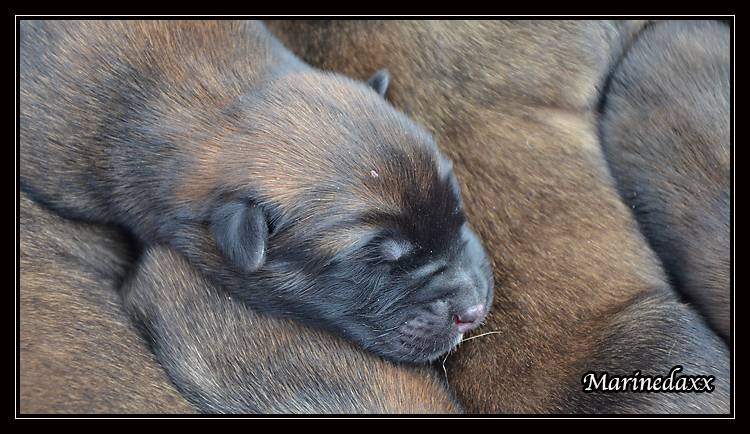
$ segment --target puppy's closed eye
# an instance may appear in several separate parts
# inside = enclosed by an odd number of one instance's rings
[[[380,252],[384,261],[391,262],[397,261],[410,254],[414,250],[414,246],[409,241],[394,239],[385,239],[380,246]]]

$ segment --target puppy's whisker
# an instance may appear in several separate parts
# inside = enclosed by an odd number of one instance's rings
[[[502,334],[502,332],[500,331],[489,331],[491,332],[486,332],[478,335],[467,338],[462,339],[461,343],[489,335],[496,334]]]
[[[459,341],[459,342],[455,347],[450,349],[446,354],[442,361],[442,368],[444,372],[446,383],[448,382],[448,375],[446,365],[445,365],[448,358],[453,352],[455,352],[462,341]]]

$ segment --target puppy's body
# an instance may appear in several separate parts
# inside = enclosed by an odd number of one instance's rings
[[[177,391],[122,307],[120,297],[116,290],[133,258],[124,239],[112,231],[89,225],[66,221],[44,209],[22,193],[20,208],[20,413],[191,413],[196,411]]]
[[[476,236],[465,223],[459,192],[449,161],[440,154],[430,136],[387,103],[363,83],[310,68],[282,46],[260,23],[231,21],[147,22],[140,21],[22,22],[20,83],[21,188],[65,216],[122,225],[147,244],[166,243],[188,258],[199,271],[258,310],[324,327],[397,361],[430,361],[454,346],[463,332],[479,323],[490,306],[492,282],[488,262]]]
[[[642,33],[615,70],[604,103],[600,131],[604,150],[623,199],[632,209],[644,233],[664,264],[677,289],[688,297],[708,319],[712,327],[725,339],[729,339],[730,323],[730,38],[730,28],[719,22],[692,22],[674,21],[655,23]]]
[[[313,65],[359,76],[376,64],[394,74],[388,97],[400,108],[433,130],[443,150],[455,160],[457,173],[463,180],[467,214],[492,256],[497,288],[492,312],[479,332],[494,332],[465,343],[447,359],[448,377],[466,411],[520,413],[729,412],[729,359],[726,348],[689,307],[676,300],[654,255],[645,243],[627,207],[620,201],[597,140],[594,111],[605,74],[639,26],[631,24],[594,21],[566,22],[385,22],[271,22],[268,27],[288,46]],[[716,375],[716,390],[710,394],[583,393],[581,378],[589,370],[604,370],[617,375],[631,375],[636,368],[649,375],[665,375],[678,363],[690,374]]]
[[[307,328],[289,320],[276,319],[258,314],[220,291],[201,276],[180,256],[164,247],[155,247],[146,252],[132,278],[124,288],[126,305],[151,340],[153,349],[181,391],[204,412],[231,413],[454,413],[459,410],[439,376],[427,367],[397,366],[372,355],[333,335]]]

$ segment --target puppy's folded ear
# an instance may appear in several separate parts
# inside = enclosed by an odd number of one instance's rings
[[[239,201],[231,201],[216,208],[212,214],[210,227],[220,251],[243,272],[255,272],[264,264],[268,234],[268,226],[266,216],[260,207],[251,203]]]
[[[381,69],[374,74],[366,83],[377,92],[381,97],[385,98],[390,82],[390,76],[389,72],[385,69]]]

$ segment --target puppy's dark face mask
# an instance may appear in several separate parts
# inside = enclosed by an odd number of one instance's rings
[[[222,203],[213,209],[210,226],[220,251],[239,273],[227,279],[230,287],[245,287],[248,303],[267,311],[331,330],[386,358],[397,361],[430,362],[456,345],[465,333],[481,323],[492,301],[492,279],[488,258],[465,220],[459,189],[449,161],[440,154],[431,136],[381,99],[388,80],[377,76],[369,83],[377,92],[341,78],[330,79],[302,76],[284,81],[284,92],[258,98],[253,128],[228,149],[237,154],[222,166],[231,168],[234,160],[239,174],[248,166],[241,154],[242,141],[251,137],[255,147],[267,146],[262,158],[253,159],[253,192],[239,190],[248,198]]]
[[[303,302],[305,314],[311,322],[343,334],[381,356],[397,361],[420,362],[431,361],[453,348],[466,332],[478,326],[484,318],[492,302],[492,276],[488,259],[476,236],[465,221],[458,190],[452,172],[441,175],[435,166],[433,181],[419,189],[409,187],[402,191],[402,207],[392,210],[374,209],[350,212],[345,205],[327,207],[293,227],[288,227],[271,236],[265,271],[274,276],[284,276],[284,282],[297,296],[293,304]],[[377,183],[383,175],[372,174],[369,182]]]

